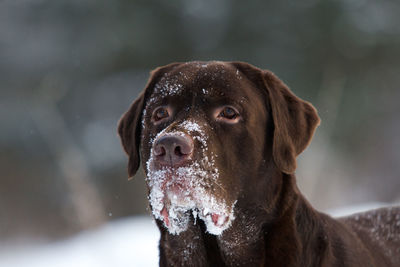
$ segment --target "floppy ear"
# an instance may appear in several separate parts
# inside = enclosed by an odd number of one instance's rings
[[[131,179],[134,176],[139,168],[140,162],[140,153],[139,149],[141,140],[142,121],[143,111],[146,104],[146,100],[153,90],[154,86],[159,80],[163,74],[170,69],[181,63],[174,63],[161,67],[160,67],[151,72],[150,77],[145,88],[133,103],[126,113],[120,118],[118,125],[118,133],[120,137],[122,145],[129,158],[128,165],[128,174]]]
[[[275,163],[282,172],[289,174],[294,173],[297,165],[296,158],[308,145],[311,141],[313,135],[316,128],[320,122],[316,109],[309,103],[295,96],[285,84],[270,71],[262,71],[262,76],[265,88],[268,92],[274,126],[273,155]]]
[[[316,109],[309,103],[302,100],[293,94],[287,86],[276,76],[271,72],[266,70],[262,70],[244,62],[232,62],[233,65],[246,75],[247,78],[257,87],[265,91],[269,100],[271,109],[272,117],[274,125],[273,144],[273,158],[276,165],[282,172],[289,174],[295,173],[296,168],[296,158],[309,144],[316,128],[320,122]]]
[[[141,131],[141,123],[140,123],[144,106],[145,98],[145,90],[139,96],[133,103],[129,109],[121,118],[118,124],[118,133],[120,137],[122,145],[129,158],[128,167],[128,174],[130,178],[135,175],[139,167],[140,161],[139,150]]]

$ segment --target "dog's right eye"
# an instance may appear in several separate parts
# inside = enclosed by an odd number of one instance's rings
[[[168,107],[160,107],[154,110],[152,118],[153,122],[157,123],[158,122],[169,117],[169,112],[167,108]]]

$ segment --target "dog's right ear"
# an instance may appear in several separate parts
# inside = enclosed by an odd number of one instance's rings
[[[123,115],[119,121],[118,126],[118,133],[120,137],[122,145],[129,158],[128,167],[128,174],[131,179],[136,173],[139,167],[140,161],[139,150],[141,130],[141,123],[140,123],[144,106],[145,98],[145,91],[142,91],[139,96],[133,103],[127,112]]]
[[[155,85],[165,73],[177,65],[182,63],[173,63],[168,65],[158,68],[152,71],[149,79],[144,90],[140,94],[125,114],[120,118],[118,125],[118,133],[120,137],[122,145],[129,158],[128,165],[128,174],[131,179],[134,176],[139,168],[140,162],[140,153],[139,149],[141,140],[142,121],[143,111],[146,104],[146,100],[151,94]]]

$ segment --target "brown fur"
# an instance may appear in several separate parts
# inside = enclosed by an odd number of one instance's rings
[[[296,157],[307,147],[319,122],[319,118],[313,106],[295,96],[284,83],[271,73],[242,62],[192,62],[188,63],[174,63],[154,70],[146,87],[120,121],[118,129],[124,149],[129,157],[128,172],[131,177],[138,171],[141,157],[145,171],[145,164],[149,158],[153,138],[163,129],[176,127],[177,122],[192,119],[206,125],[211,151],[218,155],[217,164],[220,171],[219,183],[223,186],[221,190],[210,188],[218,197],[230,202],[237,200],[234,210],[235,217],[231,226],[220,235],[207,234],[204,223],[198,219],[196,224],[192,215],[188,230],[176,235],[170,234],[160,220],[156,220],[161,233],[160,248],[160,266],[400,266],[400,208],[381,209],[340,219],[334,219],[313,209],[299,191],[295,181]],[[214,107],[237,102],[242,108],[243,120],[234,126],[214,121],[210,112]],[[153,125],[149,114],[153,108],[150,97],[174,108],[174,115],[161,125]],[[156,93],[154,88],[162,77],[173,77],[182,87],[183,93],[175,96],[162,97]],[[208,96],[200,95],[205,88],[213,92]],[[195,160],[202,155],[194,154]]]

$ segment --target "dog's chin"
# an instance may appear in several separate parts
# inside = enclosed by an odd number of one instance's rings
[[[187,230],[190,225],[197,225],[197,219],[201,219],[204,223],[208,232],[215,235],[220,235],[223,231],[229,227],[233,219],[233,207],[230,211],[226,210],[222,210],[218,207],[225,206],[214,202],[214,206],[207,207],[208,203],[202,202],[201,199],[195,199],[185,194],[181,194],[167,190],[161,211],[156,217],[157,218],[162,220],[165,226],[171,234],[178,234]]]
[[[230,226],[234,218],[234,203],[227,205],[225,200],[216,198],[212,193],[207,191],[206,188],[212,188],[212,184],[215,177],[208,175],[207,171],[190,166],[186,167],[180,167],[176,169],[160,169],[156,170],[148,169],[147,178],[150,190],[149,199],[153,214],[155,218],[162,221],[171,234],[178,235],[192,225],[196,225],[198,219],[202,220],[206,227],[208,233],[215,235],[219,235]]]

